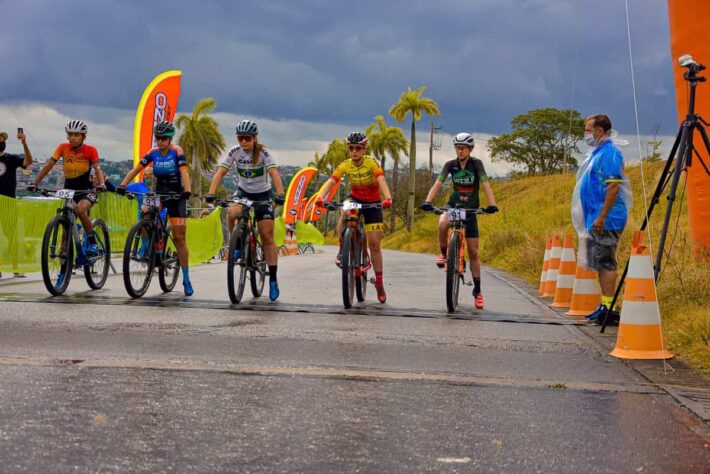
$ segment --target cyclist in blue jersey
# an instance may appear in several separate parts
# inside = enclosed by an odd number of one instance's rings
[[[135,168],[129,172],[117,189],[118,194],[125,194],[127,185],[145,168],[152,164],[155,181],[155,193],[164,195],[168,194],[179,195],[175,198],[161,199],[161,208],[167,208],[167,212],[172,228],[172,234],[182,272],[184,291],[187,296],[193,295],[194,291],[189,277],[188,250],[186,243],[187,200],[191,197],[191,187],[186,158],[181,147],[172,145],[172,138],[175,133],[175,126],[170,122],[160,122],[153,127],[157,146],[151,150],[143,157]]]

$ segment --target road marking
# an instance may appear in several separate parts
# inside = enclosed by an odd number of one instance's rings
[[[43,357],[0,357],[0,365],[15,366],[43,366],[58,367],[77,366],[87,368],[111,368],[153,370],[208,372],[238,375],[250,375],[324,378],[369,381],[400,381],[425,382],[471,386],[498,386],[520,388],[533,388],[548,389],[552,386],[564,384],[568,390],[603,392],[621,392],[647,394],[658,394],[664,392],[654,384],[634,383],[613,383],[554,380],[519,379],[501,377],[490,377],[459,374],[389,371],[332,367],[308,366],[283,367],[279,366],[258,366],[208,363],[192,361],[117,359],[62,359]]]
[[[469,457],[453,458],[455,457],[441,457],[436,459],[438,462],[447,463],[458,463],[465,464],[471,462],[471,458]]]
[[[450,314],[444,311],[434,311],[415,308],[400,308],[384,307],[378,304],[368,304],[347,310],[340,306],[330,305],[278,303],[253,301],[235,305],[222,301],[170,296],[162,298],[146,298],[136,299],[98,295],[68,295],[53,297],[42,294],[20,293],[0,293],[0,301],[47,304],[79,304],[179,308],[216,309],[229,310],[324,314],[361,315],[391,317],[409,317],[435,319],[450,319],[493,322],[574,326],[587,326],[586,321],[557,318],[547,318],[529,315],[516,315],[487,311],[483,313],[469,313],[460,311]]]

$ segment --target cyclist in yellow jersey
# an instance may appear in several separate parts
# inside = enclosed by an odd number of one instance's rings
[[[345,199],[363,203],[382,203],[382,208],[360,210],[364,217],[367,240],[371,261],[376,277],[375,285],[379,301],[383,303],[387,300],[383,282],[383,260],[380,243],[384,233],[384,222],[382,209],[390,208],[392,203],[390,192],[382,169],[373,158],[365,154],[367,143],[367,136],[359,132],[352,132],[347,136],[348,154],[350,158],[339,165],[323,188],[317,200],[317,204],[322,205],[324,197],[345,175],[350,183],[350,195]],[[343,212],[338,224],[338,233],[340,236],[346,215]],[[335,263],[340,265],[340,248]],[[382,202],[380,193],[385,197]]]

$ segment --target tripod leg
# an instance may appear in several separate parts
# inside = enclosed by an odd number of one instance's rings
[[[710,139],[705,128],[701,123],[696,125],[700,133],[704,143],[706,152],[710,157]],[[696,152],[697,157],[704,169],[707,174],[710,175],[710,171],[700,155]]]

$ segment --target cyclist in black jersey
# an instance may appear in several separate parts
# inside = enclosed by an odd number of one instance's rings
[[[453,140],[457,158],[446,163],[439,177],[430,190],[421,208],[430,211],[433,207],[431,203],[439,192],[447,177],[451,175],[453,186],[453,190],[448,202],[448,206],[472,209],[480,207],[479,191],[481,187],[486,195],[489,206],[484,210],[488,213],[493,213],[498,211],[490,184],[483,165],[482,161],[470,156],[475,144],[474,137],[468,133],[458,133]],[[474,286],[473,294],[475,308],[482,309],[484,304],[481,289],[479,250],[479,232],[475,214],[466,218],[466,240]],[[447,250],[446,246],[449,220],[447,214],[442,214],[439,221],[438,231],[441,253],[437,260],[437,266],[444,268]]]

